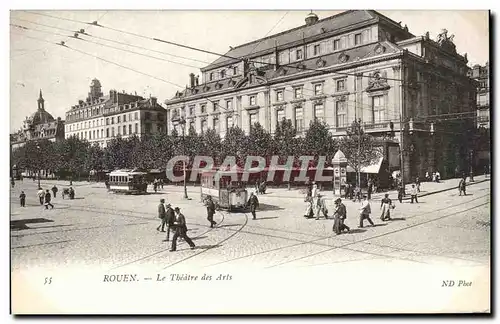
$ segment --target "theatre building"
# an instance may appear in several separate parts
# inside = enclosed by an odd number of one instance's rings
[[[456,52],[452,36],[445,30],[438,31],[438,39],[432,40],[428,34],[421,36],[413,35],[407,26],[396,22],[373,10],[354,10],[321,19],[314,13],[307,14],[304,25],[287,31],[235,47],[201,70],[201,78],[191,73],[188,87],[167,101],[169,131],[179,126],[179,121],[185,119],[187,127],[194,127],[199,133],[214,127],[223,137],[230,126],[237,125],[248,133],[254,123],[260,123],[268,132],[274,133],[277,122],[285,118],[291,120],[301,137],[313,119],[326,121],[333,136],[345,136],[347,128],[356,120],[360,119],[365,131],[379,138],[384,147],[384,164],[389,172],[400,169],[402,159],[406,181],[433,171],[439,171],[443,178],[454,176],[455,170],[467,168],[468,158],[465,131],[474,123],[469,119],[459,117],[476,110],[476,90],[474,82],[468,77],[467,57]]]

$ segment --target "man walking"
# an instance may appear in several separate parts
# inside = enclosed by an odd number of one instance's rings
[[[161,220],[161,222],[159,226],[157,227],[157,231],[165,232],[166,218],[166,212],[164,202],[165,204],[165,199],[161,198],[163,199],[160,199],[160,203],[158,206],[158,216]],[[161,227],[161,231],[160,229]]]
[[[346,224],[345,226],[344,222],[346,218],[346,208],[344,204],[343,205],[340,198],[339,198],[335,200],[334,222],[333,230],[338,236],[342,233],[344,229],[348,231],[349,233],[350,229]]]
[[[258,207],[259,203],[259,202],[256,196],[252,193],[251,193],[247,204],[248,204],[249,207],[253,217],[253,220],[256,220],[256,208]]]
[[[170,237],[170,232],[175,229],[174,223],[175,221],[175,214],[173,209],[172,209],[170,204],[166,204],[165,209],[166,210],[165,215],[165,221],[167,228],[166,233],[166,239],[162,241],[167,242],[168,242]]]
[[[55,184],[51,189],[53,193],[54,198],[56,198],[56,194],[58,191],[58,189]]]
[[[410,189],[411,199],[411,203],[413,203],[414,199],[416,203],[418,203],[417,196],[417,187],[416,189],[415,184],[412,184],[412,188]]]
[[[175,220],[174,224],[175,228],[175,232],[173,236],[172,245],[170,251],[171,252],[172,252],[176,251],[177,241],[177,240],[179,236],[184,239],[184,241],[190,245],[191,249],[195,249],[195,245],[192,241],[187,235],[187,230],[186,221],[184,216],[180,211],[180,210],[177,206],[174,211],[175,211]]]
[[[418,176],[415,178],[415,182],[417,189],[418,194],[420,191],[420,180]]]
[[[49,207],[50,205],[52,210],[54,207],[51,203],[51,195],[48,189],[47,188],[45,195],[45,209],[48,209],[48,205]]]
[[[402,184],[400,183],[398,186],[398,199],[401,204],[402,202],[402,200],[404,196],[404,188]]]
[[[25,202],[26,196],[24,192],[25,191],[22,191],[19,197],[20,199],[20,205],[21,207],[25,207]]]
[[[463,191],[464,197],[466,194],[466,179],[465,177],[461,179],[459,183],[458,190],[459,188],[459,196],[461,196]]]
[[[37,188],[39,189],[37,194],[38,194],[40,205],[43,205],[44,203],[45,195],[44,191],[41,187]]]
[[[365,219],[373,226],[374,226],[374,224],[370,217],[371,211],[371,207],[369,202],[366,195],[365,197],[364,195],[364,201],[363,201],[360,209],[360,213],[359,228],[363,228],[363,224]]]
[[[217,224],[213,219],[215,212],[215,205],[213,201],[211,196],[208,196],[207,199],[206,203],[207,211],[207,219],[210,223],[211,224],[210,227],[212,228]]]

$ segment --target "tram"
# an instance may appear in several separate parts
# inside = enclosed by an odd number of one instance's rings
[[[227,209],[230,211],[240,209],[245,209],[249,196],[248,191],[240,180],[242,173],[237,171],[222,171],[213,170],[209,171],[206,171],[201,174],[201,198],[203,202],[209,196],[210,196],[218,208]],[[232,181],[234,174],[236,174],[238,181]]]
[[[147,193],[147,183],[146,179],[147,173],[130,170],[116,170],[109,173],[109,190],[113,192],[119,193],[140,194]]]

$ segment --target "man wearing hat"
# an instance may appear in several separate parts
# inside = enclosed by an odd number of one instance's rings
[[[344,204],[342,203],[340,198],[339,198],[335,200],[334,222],[333,230],[337,235],[341,234],[343,230],[351,231],[350,230],[350,229],[346,224],[345,226],[344,222],[346,218],[346,208]]]
[[[174,225],[175,219],[175,215],[174,211],[171,206],[171,204],[166,204],[165,207],[165,221],[167,228],[166,240],[165,238],[164,242],[169,241],[170,235],[171,230],[174,230],[175,229]]]
[[[195,249],[195,245],[192,241],[187,235],[187,228],[186,221],[184,215],[180,212],[180,208],[179,207],[175,207],[174,212],[175,210],[175,220],[174,224],[175,232],[173,236],[172,245],[170,251],[171,252],[177,251],[176,250],[177,244],[177,240],[179,236],[184,239],[184,241],[190,245],[191,249]]]
[[[259,202],[256,196],[253,192],[251,193],[248,201],[247,204],[250,208],[251,213],[253,217],[253,220],[256,220],[256,209],[259,205]]]
[[[160,199],[160,203],[158,206],[158,216],[161,220],[161,224],[157,227],[157,231],[160,231],[160,227],[161,228],[161,232],[165,232],[166,218],[166,212],[164,202],[165,204],[165,199],[161,198],[163,199]]]
[[[373,222],[370,217],[371,212],[371,208],[370,204],[366,195],[364,196],[364,200],[362,203],[360,210],[359,228],[363,228],[363,224],[365,219],[373,226],[371,227],[375,226]]]
[[[213,201],[211,196],[208,196],[206,201],[207,213],[208,214],[207,219],[210,223],[211,224],[210,227],[212,228],[217,224],[213,219],[215,212],[215,205]]]

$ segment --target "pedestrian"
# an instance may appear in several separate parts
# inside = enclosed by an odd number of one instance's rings
[[[465,177],[460,180],[458,188],[459,192],[459,196],[461,196],[463,191],[464,197],[466,194],[466,179]]]
[[[175,220],[175,213],[170,204],[166,204],[165,207],[166,212],[165,213],[165,220],[167,229],[166,232],[166,239],[162,241],[167,242],[168,242],[170,237],[170,232],[175,230],[175,224],[174,226]]]
[[[354,191],[354,201],[359,200],[357,201],[361,202],[361,188],[358,186],[357,185]]]
[[[439,171],[436,171],[436,182],[439,183],[441,179]]]
[[[437,179],[436,181],[437,177],[436,172],[433,172],[432,175],[432,182],[437,182]]]
[[[71,186],[69,189],[69,196],[70,200],[73,200],[75,197],[75,192],[73,188]]]
[[[255,193],[250,193],[250,196],[248,201],[247,204],[249,207],[254,220],[256,220],[256,209],[259,205],[259,202],[257,196],[253,194]]]
[[[159,217],[161,221],[160,225],[156,228],[157,230],[158,231],[165,232],[166,218],[166,212],[164,202],[165,204],[165,199],[161,198],[163,199],[160,199],[160,203],[158,206],[158,217]]]
[[[212,228],[217,224],[213,219],[215,212],[215,205],[213,201],[211,196],[208,196],[206,201],[207,213],[207,219],[210,223],[210,227]]]
[[[417,189],[415,185],[416,184],[412,184],[412,188],[410,189],[411,201],[412,204],[415,199],[416,204],[417,202],[418,204],[417,195]]]
[[[11,187],[14,188],[15,186],[15,182],[14,178],[11,178]]]
[[[21,207],[25,207],[25,203],[26,195],[24,192],[25,191],[22,191],[19,197],[20,199],[20,205]]]
[[[328,219],[328,211],[325,205],[323,197],[320,193],[319,194],[318,192],[315,206],[316,220],[320,220],[319,219],[320,212],[322,212],[325,219]]]
[[[306,206],[306,210],[304,216],[304,217],[308,218],[312,218],[314,214],[313,207],[313,202],[312,197],[308,196],[306,196],[304,200],[305,201],[307,205]]]
[[[335,200],[334,222],[333,229],[333,231],[338,235],[339,235],[345,230],[350,231],[350,228],[344,223],[346,218],[346,208],[344,204],[342,203],[340,198],[339,198]]]
[[[164,183],[163,179],[160,179],[160,184],[162,191],[164,187]]]
[[[418,176],[415,178],[416,189],[417,187],[417,192],[420,192],[420,180]]]
[[[155,194],[157,191],[157,186],[158,184],[156,178],[153,183],[153,187]]]
[[[373,183],[371,179],[368,180],[367,196],[368,200],[371,200],[371,196],[373,188]]]
[[[425,175],[425,179],[426,181],[430,181],[430,176],[428,171],[426,171]]]
[[[381,211],[382,209],[381,217],[380,217],[382,221],[391,220],[390,215],[390,209],[393,208],[392,201],[389,197],[389,194],[385,194],[385,196],[381,201]]]
[[[38,194],[37,192],[39,199],[40,205],[43,205],[44,203],[45,195],[44,191],[40,186],[38,189]]]
[[[401,204],[402,202],[402,200],[404,196],[404,188],[402,184],[400,183],[398,186],[398,199]]]
[[[360,211],[359,228],[363,228],[363,224],[365,219],[372,225],[373,228],[374,224],[370,217],[371,211],[371,207],[366,195],[364,197],[364,201],[363,201],[360,209],[358,210]]]
[[[58,191],[58,189],[55,184],[51,189],[53,193],[54,198],[56,198],[56,195]]]
[[[176,251],[177,244],[177,240],[180,236],[184,241],[190,245],[191,249],[195,249],[195,245],[192,241],[187,235],[187,230],[186,221],[184,216],[180,211],[179,207],[175,207],[174,211],[175,213],[175,220],[173,224],[175,229],[175,232],[173,236],[170,252],[172,252]]]
[[[47,188],[45,195],[45,209],[48,209],[48,205],[49,207],[50,205],[52,210],[54,207],[51,203],[51,195],[49,190]]]
[[[348,199],[348,197],[350,193],[350,184],[348,183],[346,183],[344,189],[345,187],[344,198],[344,199]]]

